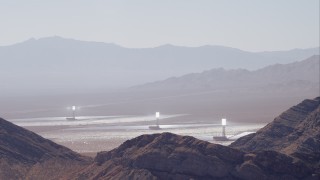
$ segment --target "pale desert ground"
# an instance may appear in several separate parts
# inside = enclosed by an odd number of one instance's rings
[[[82,116],[73,121],[66,120],[66,117],[50,117],[21,119],[13,119],[9,121],[26,128],[36,133],[57,143],[65,146],[75,151],[86,155],[93,156],[100,151],[108,151],[117,147],[127,140],[131,139],[140,135],[145,134],[168,132],[184,135],[192,136],[205,141],[227,145],[229,144],[239,137],[255,131],[267,124],[265,123],[241,123],[241,124],[230,121],[227,122],[226,133],[230,140],[225,142],[218,142],[213,140],[213,136],[217,136],[221,135],[222,129],[219,119],[213,119],[211,123],[200,123],[201,121],[195,120],[192,122],[188,121],[188,123],[175,123],[174,118],[180,118],[187,117],[188,115],[175,114],[177,115],[162,115],[162,119],[159,120],[161,129],[159,130],[151,130],[147,127],[155,123],[155,117],[151,116]]]

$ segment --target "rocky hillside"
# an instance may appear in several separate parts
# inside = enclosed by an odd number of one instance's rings
[[[241,138],[229,146],[231,147],[246,151],[274,150],[297,157],[311,163],[320,164],[320,96],[312,100],[305,100],[299,104],[290,108],[279,116],[266,126],[255,133]]]
[[[78,174],[73,178],[86,179],[107,179],[111,178],[118,179],[299,179],[311,177],[313,169],[297,159],[275,151],[262,151],[255,153],[245,153],[236,149],[199,140],[189,136],[181,136],[169,133],[163,133],[164,134],[143,135],[128,141],[112,151],[98,153],[94,163]]]
[[[89,158],[84,157],[74,152],[67,148],[57,144],[21,127],[15,125],[5,120],[0,118],[0,179],[24,179],[28,178],[33,179],[56,179],[65,176],[67,173],[78,170],[89,163]]]

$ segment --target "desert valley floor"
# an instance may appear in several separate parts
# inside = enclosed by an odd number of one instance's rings
[[[125,141],[143,134],[149,134],[167,132],[183,135],[193,136],[199,139],[220,144],[227,145],[240,137],[256,131],[267,124],[265,123],[242,123],[228,122],[226,129],[226,133],[230,140],[231,141],[214,141],[212,137],[221,135],[222,128],[220,124],[220,120],[216,120],[211,123],[206,123],[195,121],[187,123],[168,123],[170,119],[186,116],[187,115],[162,115],[162,119],[166,119],[166,124],[160,124],[161,130],[150,130],[148,127],[154,123],[154,116],[85,116],[77,117],[77,120],[69,121],[64,117],[49,117],[39,118],[15,119],[9,120],[17,125],[24,127],[37,133],[46,138],[52,140],[57,143],[65,146],[77,152],[89,155],[95,155],[96,152],[110,150],[117,147]]]

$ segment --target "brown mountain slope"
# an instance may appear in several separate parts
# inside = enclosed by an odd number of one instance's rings
[[[255,133],[246,136],[239,139],[230,145],[231,147],[246,151],[274,150],[297,157],[319,168],[320,162],[320,96],[312,100],[305,100],[299,104],[289,109],[276,118],[266,126]]]
[[[15,125],[5,120],[0,118],[0,179],[51,179],[56,179],[63,176],[71,171],[78,170],[88,163],[90,159],[83,157],[67,148],[57,144],[21,127]]]
[[[163,134],[143,135],[128,141],[112,151],[98,153],[94,163],[81,172],[74,174],[74,179],[171,179],[291,179],[303,179],[311,176],[313,170],[297,159],[274,151],[262,151],[255,153],[245,153],[239,150],[224,146],[210,143],[188,136],[181,136],[169,133],[161,133]]]

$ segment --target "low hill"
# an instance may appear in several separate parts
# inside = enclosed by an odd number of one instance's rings
[[[300,160],[275,151],[261,151],[253,153],[245,153],[239,150],[217,144],[213,144],[188,136],[181,136],[169,133],[163,133],[163,134],[143,135],[128,141],[112,151],[98,153],[94,163],[75,176],[87,179],[183,179],[301,179],[311,177],[313,169],[309,167]]]

